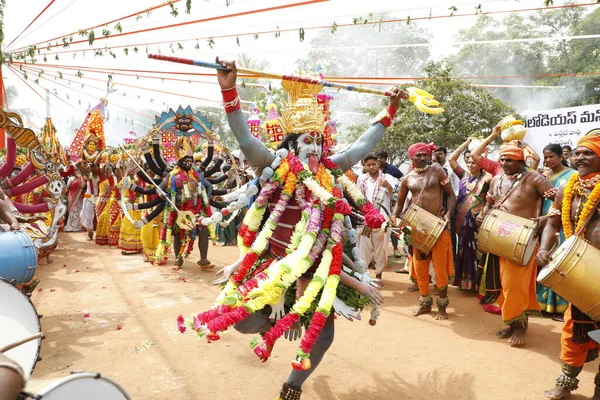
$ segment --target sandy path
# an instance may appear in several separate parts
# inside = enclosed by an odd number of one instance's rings
[[[252,337],[233,332],[224,335],[219,342],[210,344],[190,333],[181,336],[174,321],[181,312],[185,317],[207,309],[219,291],[209,283],[214,279],[213,271],[200,271],[195,264],[196,254],[176,273],[169,267],[154,267],[142,261],[140,256],[121,256],[120,252],[87,242],[85,234],[62,234],[51,265],[42,261],[37,273],[42,282],[32,298],[39,313],[43,314],[42,327],[47,337],[42,346],[43,360],[36,365],[34,379],[51,379],[65,376],[72,370],[101,372],[122,384],[134,399],[275,399],[281,384],[287,377],[297,344],[279,341],[270,362],[261,364],[248,346]],[[390,268],[384,275],[386,300],[378,326],[370,327],[366,321],[352,323],[339,319],[336,324],[336,339],[321,365],[305,385],[303,399],[340,400],[389,399],[543,399],[542,391],[551,387],[559,370],[558,356],[560,324],[547,319],[531,319],[527,346],[522,349],[511,349],[505,342],[496,339],[494,333],[501,325],[500,317],[484,313],[473,295],[451,290],[450,321],[437,322],[432,316],[412,317],[409,313],[417,302],[418,294],[407,292],[408,276],[393,273]],[[581,388],[574,399],[591,398],[596,363],[589,364],[581,375]],[[219,267],[236,259],[237,249],[210,247],[210,257]],[[83,319],[84,313],[90,313],[90,318]]]

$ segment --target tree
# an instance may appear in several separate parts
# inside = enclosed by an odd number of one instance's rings
[[[600,39],[587,39],[583,40],[574,40],[570,42],[563,55],[553,57],[550,62],[550,70],[559,73],[578,73],[597,72],[600,68]],[[600,76],[595,75],[575,77],[549,78],[544,81],[566,87],[562,94],[561,106],[574,106],[600,103]],[[571,31],[571,35],[589,35],[600,34],[600,9],[597,9],[574,25]]]
[[[390,154],[391,159],[401,163],[407,159],[407,150],[410,145],[419,142],[433,142],[450,148],[458,146],[469,137],[479,137],[483,136],[504,117],[516,113],[513,109],[500,100],[492,96],[488,91],[473,86],[467,81],[453,78],[453,66],[442,62],[430,62],[423,70],[428,76],[417,81],[416,86],[430,93],[435,95],[436,100],[440,101],[446,112],[435,115],[426,114],[419,111],[410,102],[403,102],[393,123],[388,129],[379,147],[385,149]],[[349,130],[355,139],[365,130],[367,126],[353,126]],[[365,110],[374,117],[380,109]]]

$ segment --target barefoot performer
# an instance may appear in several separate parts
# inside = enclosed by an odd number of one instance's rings
[[[410,173],[402,180],[394,213],[396,217],[400,216],[409,193],[411,194],[413,203],[430,213],[440,217],[444,216],[448,222],[455,211],[456,198],[447,173],[437,164],[430,165],[432,151],[436,150],[436,146],[423,143],[416,143],[409,147],[408,152],[413,167]],[[445,228],[429,254],[424,254],[413,247],[412,260],[417,279],[417,283],[420,293],[419,306],[413,313],[414,317],[431,312],[433,303],[429,286],[430,281],[429,269],[430,263],[432,261],[440,297],[435,301],[439,311],[435,319],[444,320],[448,318],[446,309],[449,303],[447,293],[449,277],[453,272],[453,255],[449,230]],[[447,196],[447,210],[443,208],[443,194]]]
[[[549,220],[543,232],[538,258],[540,264],[548,264],[550,256],[549,250],[556,240],[556,234],[563,230],[566,239],[575,234],[587,239],[594,248],[600,248],[600,219],[597,213],[600,197],[600,129],[595,129],[580,139],[572,155],[578,172],[573,174],[566,185],[560,189],[552,206],[548,212]],[[569,398],[572,392],[578,388],[579,381],[577,377],[583,368],[585,363],[597,359],[600,345],[589,338],[587,333],[600,328],[600,322],[595,321],[571,304],[564,314],[565,321],[561,335],[561,372],[557,379],[555,388],[545,392],[546,397],[553,399]],[[600,370],[594,379],[595,389],[593,399],[600,400]]]
[[[243,333],[260,333],[251,346],[263,362],[267,360],[277,339],[284,335],[297,339],[302,326],[307,327],[292,365],[293,370],[280,392],[280,400],[300,399],[302,385],[318,365],[333,341],[334,331],[332,308],[339,282],[379,305],[384,300],[366,273],[360,281],[341,271],[344,217],[353,210],[342,198],[342,191],[336,184],[340,184],[364,214],[366,225],[378,229],[386,219],[362,196],[359,189],[342,173],[369,153],[382,137],[386,127],[390,125],[402,99],[407,97],[404,92],[392,92],[390,104],[373,122],[370,128],[346,150],[327,158],[323,149],[323,131],[326,123],[324,111],[315,98],[323,86],[287,79],[281,82],[288,95],[288,102],[282,111],[281,125],[286,135],[275,154],[271,153],[260,140],[251,135],[240,107],[240,100],[236,88],[237,70],[234,62],[216,60],[223,69],[218,70],[218,80],[221,87],[229,125],[244,155],[263,182],[261,191],[246,215],[239,231],[238,241],[244,255],[237,263],[222,270],[224,277],[215,282],[226,284],[214,308],[191,319],[178,318],[179,329],[184,332],[187,325],[210,341],[219,339],[219,333],[231,326]],[[278,316],[285,307],[287,314],[274,324],[270,316]],[[310,311],[311,305],[317,305],[316,311]],[[269,217],[263,219],[269,208]]]
[[[503,170],[503,174],[495,176],[491,182],[486,204],[482,212],[476,219],[479,227],[485,215],[492,209],[500,209],[508,213],[528,219],[537,219],[540,224],[547,217],[539,217],[542,198],[554,199],[556,190],[546,178],[534,172],[530,172],[526,169],[524,148],[520,142],[515,141],[504,144],[501,148],[499,160]],[[496,333],[499,338],[509,338],[508,342],[513,346],[519,346],[523,344],[527,326],[527,313],[539,313],[540,309],[536,295],[536,286],[537,264],[534,256],[526,266],[521,266],[507,259],[499,257],[500,279],[502,288],[498,300],[501,310],[502,319],[508,327]]]

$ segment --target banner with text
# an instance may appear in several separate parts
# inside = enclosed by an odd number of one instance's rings
[[[550,143],[556,143],[562,146],[567,145],[575,148],[579,138],[591,130],[596,128],[600,128],[600,104],[532,112],[526,114],[524,123],[528,133],[524,139],[541,157],[543,148]]]

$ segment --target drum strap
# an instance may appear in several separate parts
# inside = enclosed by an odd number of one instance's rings
[[[592,211],[588,216],[578,231],[573,234],[576,236],[581,236],[581,234],[586,231],[585,230],[587,226],[591,221],[596,213]],[[597,209],[600,204],[600,199],[594,204],[593,209]]]
[[[516,189],[528,179],[531,174],[527,172],[524,177],[515,184],[504,197],[500,203],[498,204],[498,208],[509,198],[511,194],[513,194]]]

